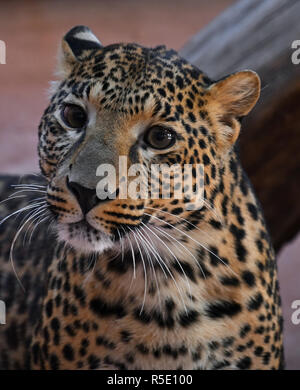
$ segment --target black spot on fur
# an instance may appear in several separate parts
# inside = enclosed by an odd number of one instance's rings
[[[183,313],[179,315],[179,321],[180,325],[184,327],[188,327],[195,323],[195,322],[199,322],[199,314],[197,311],[193,310],[188,310],[188,312],[183,312]]]
[[[250,311],[257,310],[259,309],[263,302],[263,298],[261,294],[262,293],[258,293],[253,297],[251,297],[247,304],[248,308]]]
[[[120,333],[121,337],[121,341],[125,343],[131,342],[129,341],[132,339],[132,335],[129,331],[123,330]]]
[[[251,271],[247,270],[242,272],[242,278],[246,284],[250,287],[251,287],[255,286],[256,282],[255,284],[255,277],[253,273]]]
[[[250,214],[254,220],[258,220],[258,214],[257,209],[255,205],[251,203],[247,203],[248,210]]]
[[[223,285],[228,286],[232,286],[236,287],[240,285],[240,283],[238,279],[239,278],[227,276],[225,276],[220,279],[220,280]]]
[[[100,317],[116,316],[117,318],[121,318],[125,316],[126,314],[125,310],[122,304],[118,303],[110,304],[104,301],[100,298],[95,298],[90,301],[90,307],[92,311]]]
[[[64,356],[66,360],[71,361],[75,360],[74,359],[74,352],[73,348],[70,344],[66,344],[63,349],[62,352],[63,352],[63,356]]]
[[[250,357],[248,356],[246,356],[242,358],[236,363],[238,364],[236,364],[239,369],[249,369],[251,366],[252,362]]]
[[[226,316],[231,317],[236,315],[241,312],[241,308],[242,309],[240,304],[234,301],[233,301],[220,300],[215,302],[211,303],[207,306],[206,311],[207,316],[213,319],[217,319],[222,318]]]

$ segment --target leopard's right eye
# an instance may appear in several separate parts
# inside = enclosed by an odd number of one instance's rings
[[[146,133],[144,139],[145,144],[155,149],[159,149],[160,150],[169,148],[173,146],[176,141],[176,136],[175,132],[170,129],[166,128],[162,126],[152,126]]]
[[[63,120],[68,127],[76,129],[80,129],[84,127],[86,125],[87,121],[87,114],[84,109],[80,106],[72,104],[67,104],[63,107],[61,115]]]

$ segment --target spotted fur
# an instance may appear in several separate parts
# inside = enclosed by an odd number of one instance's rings
[[[161,47],[150,49],[134,44],[117,44],[104,47],[88,28],[80,26],[71,30],[63,39],[58,70],[59,80],[53,84],[51,101],[42,118],[39,130],[40,167],[45,180],[39,178],[38,185],[45,186],[48,218],[54,218],[53,228],[56,239],[46,230],[49,220],[39,226],[37,236],[28,247],[16,242],[15,267],[25,290],[24,294],[14,275],[9,260],[9,247],[16,229],[16,222],[1,225],[1,261],[0,298],[7,302],[7,325],[0,327],[1,346],[0,363],[2,368],[75,369],[278,369],[283,367],[282,322],[275,258],[262,212],[249,181],[240,164],[235,142],[239,134],[241,118],[251,110],[259,95],[259,79],[254,72],[244,71],[214,82],[172,50]],[[187,209],[188,199],[117,199],[101,203],[94,197],[97,179],[95,172],[98,165],[107,161],[116,166],[119,155],[128,156],[130,163],[140,162],[148,169],[150,163],[204,164],[205,203],[201,209]],[[166,151],[152,151],[140,141],[144,131],[154,124],[164,125],[177,132],[176,144]],[[69,130],[59,119],[61,108],[66,101],[83,106],[89,113],[89,121],[85,129]],[[93,206],[84,218],[78,199],[70,188],[69,182],[75,182],[84,187]],[[21,206],[17,198],[11,206],[1,206],[3,216]],[[157,182],[163,184],[163,178],[156,177]],[[3,198],[9,191],[2,189]]]

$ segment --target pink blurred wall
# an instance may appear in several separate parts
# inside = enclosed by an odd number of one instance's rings
[[[7,65],[0,65],[0,173],[28,173],[38,170],[37,157],[37,127],[42,113],[47,104],[47,93],[48,83],[53,77],[57,47],[61,38],[68,29],[77,24],[84,24],[90,26],[104,45],[122,41],[129,41],[151,46],[163,44],[178,50],[189,38],[231,4],[235,0],[184,0],[153,0],[149,1],[135,0],[80,1],[72,0],[56,1],[40,1],[28,0],[22,3],[18,1],[2,2],[0,10],[0,39],[5,41],[7,46]],[[300,369],[300,325],[293,325],[291,321],[292,310],[291,303],[300,298],[299,276],[300,272],[299,252],[300,248],[300,237],[282,250],[278,258],[285,323],[285,340],[288,368]]]
[[[73,25],[84,24],[92,28],[104,45],[122,41],[134,42],[151,46],[162,44],[178,49],[194,34],[234,1],[230,0],[210,1],[207,7],[207,1],[197,0],[154,0],[148,1],[134,0],[80,1],[72,0],[56,1],[41,1],[27,0],[26,2],[14,1],[1,2],[0,13],[0,39],[7,43],[7,65],[0,65],[0,116],[1,120],[0,137],[0,172],[15,173],[29,172],[38,169],[36,148],[37,142],[37,127],[42,113],[47,103],[46,94],[48,83],[53,77],[57,48],[62,37]]]

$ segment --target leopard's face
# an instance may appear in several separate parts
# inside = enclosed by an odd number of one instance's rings
[[[202,72],[179,57],[176,52],[161,47],[149,49],[133,44],[120,44],[103,47],[87,27],[77,27],[70,31],[63,40],[60,58],[60,80],[54,84],[51,101],[42,118],[39,135],[40,166],[48,181],[47,200],[50,209],[55,217],[59,238],[79,250],[100,252],[113,247],[119,247],[120,236],[129,235],[139,227],[146,229],[149,221],[159,225],[164,217],[156,217],[157,209],[174,216],[174,225],[181,218],[192,220],[197,216],[197,220],[205,217],[206,207],[185,194],[189,191],[199,191],[199,176],[204,190],[202,197],[214,190],[223,158],[234,143],[239,133],[239,118],[247,114],[256,102],[259,92],[259,79],[255,73],[248,71],[237,73],[217,83],[212,83]],[[166,177],[151,169],[154,163],[179,169],[171,172],[171,185],[167,196],[162,196]],[[120,183],[127,180],[127,190],[136,188],[135,195],[120,194]],[[130,172],[132,164],[139,164],[139,185],[135,185],[136,176]],[[105,163],[114,168],[115,174],[104,180]],[[101,193],[109,194],[110,199],[101,199]],[[102,179],[106,186],[98,186]],[[185,182],[190,183],[190,188],[184,187]],[[186,164],[190,164],[191,168],[185,171]],[[176,190],[179,186],[181,190],[181,197]]]

